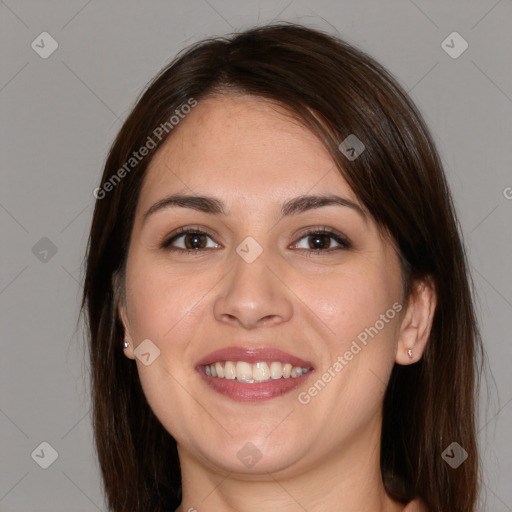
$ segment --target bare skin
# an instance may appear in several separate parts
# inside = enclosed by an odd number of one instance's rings
[[[379,463],[383,396],[394,364],[411,364],[421,358],[428,337],[435,305],[435,292],[425,283],[419,283],[413,296],[404,304],[399,257],[335,167],[329,154],[312,133],[268,101],[248,96],[225,96],[203,99],[178,126],[150,164],[136,210],[126,273],[126,298],[119,310],[129,344],[124,354],[135,361],[147,400],[162,424],[177,440],[183,479],[183,501],[178,512],[196,510],[257,512],[271,507],[284,512],[330,510],[399,512],[405,507],[385,494]],[[209,388],[196,369],[197,362],[213,350],[239,345],[277,348],[312,362],[315,368],[303,386],[280,397],[257,402],[238,402]],[[143,218],[150,207],[170,194],[209,195],[223,201],[226,215],[206,213],[183,207],[162,208]],[[360,207],[329,205],[280,218],[282,204],[298,196],[335,194]],[[366,328],[384,324],[338,371],[332,367]],[[160,247],[180,226],[209,232],[197,240],[200,249],[189,249],[195,235],[183,235],[172,242],[177,251]],[[134,349],[147,338],[159,348],[161,354],[147,367],[135,356]],[[258,243],[263,252],[249,264],[235,249],[249,236]],[[348,248],[323,233],[319,249],[310,242],[319,235],[304,235],[307,229],[322,227],[340,234],[351,243]],[[262,457],[249,468],[236,455],[249,442],[256,447]],[[313,396],[307,391],[330,368],[331,380]]]

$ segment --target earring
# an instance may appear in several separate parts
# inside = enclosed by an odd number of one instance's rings
[[[412,350],[410,349],[409,348],[407,352],[410,360],[411,358],[412,360]]]
[[[128,348],[129,344],[130,343],[125,340],[123,344],[124,348]]]

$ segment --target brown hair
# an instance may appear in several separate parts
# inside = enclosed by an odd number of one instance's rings
[[[440,160],[422,116],[393,77],[369,56],[337,38],[296,24],[280,24],[260,27],[227,37],[200,41],[181,54],[153,80],[137,102],[110,149],[101,183],[102,188],[127,163],[135,151],[147,143],[148,137],[182,105],[216,93],[244,93],[274,100],[289,110],[324,142],[339,170],[376,222],[390,235],[401,257],[406,293],[410,292],[410,283],[427,278],[433,281],[438,297],[429,341],[422,359],[413,366],[394,366],[384,401],[381,452],[382,479],[389,496],[405,502],[415,497],[421,497],[432,512],[474,512],[480,482],[475,427],[476,406],[475,393],[479,380],[479,361],[483,354],[472,301],[468,266],[457,219]],[[156,148],[97,199],[89,239],[82,309],[86,308],[90,346],[91,378],[95,442],[110,510],[122,512],[174,510],[181,502],[181,476],[175,440],[162,426],[145,400],[135,364],[122,354],[123,329],[117,314],[115,279],[123,275],[138,196],[148,164],[172,130],[156,143]],[[459,468],[453,470],[440,455],[455,440],[470,454]],[[337,146],[352,133],[364,143],[366,150],[355,160],[347,159]]]

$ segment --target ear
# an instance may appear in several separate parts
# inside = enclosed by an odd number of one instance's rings
[[[401,322],[396,356],[395,360],[397,364],[405,365],[412,364],[421,359],[429,338],[435,309],[437,302],[435,286],[431,277],[413,282],[411,286],[412,287],[406,309]],[[409,350],[411,351],[413,357],[409,357]]]
[[[123,344],[125,340],[130,345],[125,349],[123,345],[124,354],[131,359],[135,359],[134,352],[134,345],[132,337],[130,333],[130,327],[128,319],[126,303],[126,297],[124,289],[123,279],[118,270],[112,275],[112,285],[114,296],[115,313],[122,323],[124,330],[124,335]]]

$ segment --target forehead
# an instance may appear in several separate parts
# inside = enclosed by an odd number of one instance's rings
[[[252,198],[255,206],[273,201],[280,204],[285,198],[310,193],[339,193],[355,202],[357,198],[341,175],[329,153],[320,140],[294,116],[282,107],[265,99],[247,95],[224,95],[202,99],[180,123],[155,155],[148,168],[140,198],[141,208],[169,192],[206,193],[221,197],[231,193],[233,202],[244,200],[245,204]]]

